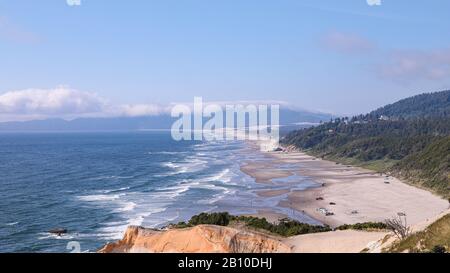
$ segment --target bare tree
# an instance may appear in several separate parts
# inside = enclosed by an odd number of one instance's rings
[[[385,222],[388,228],[389,229],[401,240],[407,238],[411,233],[411,229],[407,224],[406,214],[402,213],[398,213],[398,215],[396,218],[388,219]]]

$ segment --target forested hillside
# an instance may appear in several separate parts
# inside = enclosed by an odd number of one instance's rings
[[[441,139],[434,141],[424,149],[417,153],[413,153],[397,164],[395,170],[402,176],[407,178],[411,181],[422,184],[425,187],[434,189],[440,193],[449,193],[450,161],[450,135]]]
[[[383,172],[391,172],[410,181],[432,190],[442,195],[450,196],[450,176],[449,172],[450,160],[450,114],[449,109],[450,91],[419,95],[379,109],[369,114],[350,118],[340,118],[323,124],[319,126],[292,132],[282,139],[282,143],[286,145],[292,145],[317,156],[351,164],[357,164]]]
[[[402,100],[396,103],[382,107],[372,112],[371,115],[380,117],[382,115],[393,118],[397,117],[398,118],[427,117],[445,117],[450,115],[450,90],[440,92],[423,94],[408,98]]]

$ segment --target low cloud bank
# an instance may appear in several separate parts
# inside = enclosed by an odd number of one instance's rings
[[[116,106],[109,103],[108,100],[94,93],[81,91],[65,86],[61,86],[51,89],[30,89],[10,91],[0,95],[0,114],[5,120],[6,116],[10,120],[23,120],[39,118],[58,118],[97,117],[130,116],[130,117],[141,116],[151,116],[169,113],[168,108],[153,104],[123,105]]]
[[[32,88],[23,90],[11,91],[0,94],[0,122],[9,121],[21,121],[54,118],[62,118],[68,120],[83,117],[134,117],[149,116],[170,115],[174,103],[166,105],[152,104],[150,103],[114,105],[104,98],[95,93],[82,91],[65,86],[60,86],[50,89],[42,89]],[[282,101],[223,101],[221,102],[205,102],[205,106],[211,104],[216,104],[222,107],[239,104],[246,105],[253,104],[257,105],[264,104],[270,105],[274,104],[283,106],[284,109],[297,110],[303,110]],[[193,108],[192,102],[186,103],[178,103]]]

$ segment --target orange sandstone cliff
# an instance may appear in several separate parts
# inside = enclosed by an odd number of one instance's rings
[[[98,251],[102,253],[286,253],[291,252],[291,247],[275,239],[265,235],[228,227],[205,225],[201,225],[190,228],[182,229],[172,229],[163,231],[147,229],[140,227],[131,226],[126,231],[123,239],[117,242],[108,244]]]

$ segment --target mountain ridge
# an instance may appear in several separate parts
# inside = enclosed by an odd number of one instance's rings
[[[381,107],[376,110],[371,112],[369,115],[376,116],[384,116],[398,118],[428,117],[444,117],[450,115],[450,90],[446,90],[444,91],[425,93],[403,99],[394,103]]]
[[[81,131],[124,131],[147,130],[154,130],[158,129],[167,130],[171,129],[172,124],[179,118],[172,118],[168,113],[156,116],[125,117],[89,118],[78,118],[73,120],[55,119],[36,120],[16,122],[0,122],[0,132],[33,132],[56,131],[64,132]],[[280,109],[280,121],[281,125],[296,126],[296,123],[320,123],[321,121],[330,120],[332,116],[331,114],[322,113],[303,110],[295,110],[287,109]]]

